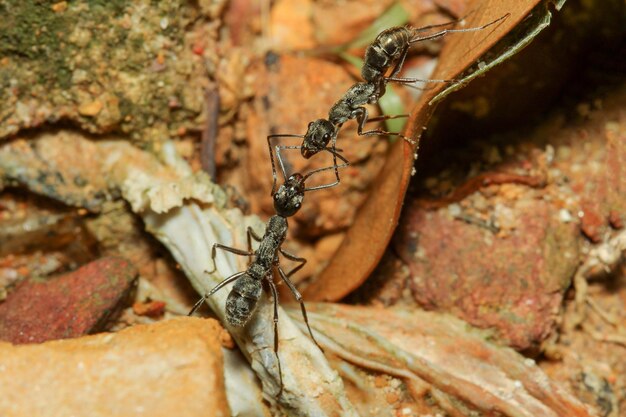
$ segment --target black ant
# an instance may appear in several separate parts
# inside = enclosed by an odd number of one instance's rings
[[[288,230],[287,218],[293,215],[300,209],[305,192],[325,188],[333,185],[327,185],[308,188],[305,185],[306,180],[313,175],[323,171],[345,167],[346,163],[342,165],[317,169],[306,174],[295,173],[290,176],[274,195],[274,204],[277,214],[269,219],[264,235],[260,238],[249,226],[247,230],[248,250],[243,250],[216,243],[212,247],[213,270],[206,272],[211,273],[216,270],[215,258],[218,248],[237,255],[255,257],[246,270],[236,273],[225,279],[213,288],[194,305],[189,314],[192,315],[202,304],[206,299],[231,282],[236,282],[227,297],[225,317],[228,323],[234,327],[243,328],[253,315],[262,292],[262,281],[266,282],[272,292],[274,307],[274,349],[277,359],[280,382],[280,389],[277,395],[280,396],[283,390],[282,373],[278,351],[278,293],[273,278],[273,271],[277,270],[279,274],[300,305],[303,318],[312,339],[319,348],[309,324],[305,306],[301,295],[289,278],[306,264],[306,259],[298,257],[282,249]],[[279,253],[289,260],[300,263],[287,273],[280,267]],[[256,251],[252,250],[251,238],[260,243]]]
[[[336,158],[344,159],[337,153],[336,142],[338,133],[343,124],[349,120],[356,119],[358,136],[380,135],[385,136],[397,136],[414,145],[415,141],[397,132],[390,132],[380,129],[365,131],[365,123],[404,117],[408,115],[382,116],[370,119],[365,104],[375,104],[386,91],[386,84],[391,81],[406,84],[418,82],[437,82],[450,83],[457,80],[427,80],[415,78],[397,78],[411,45],[417,42],[439,38],[449,33],[477,31],[484,29],[508,17],[509,13],[480,27],[462,29],[446,29],[424,36],[418,36],[422,32],[432,29],[454,24],[459,21],[419,28],[393,27],[382,31],[366,50],[365,59],[362,71],[362,76],[366,82],[355,83],[330,109],[328,119],[318,119],[308,124],[306,135],[284,134],[274,134],[267,137],[274,178],[272,194],[276,183],[276,174],[271,139],[286,137],[304,138],[301,146],[276,146],[277,158],[282,165],[281,150],[286,149],[299,148],[303,157],[307,159],[322,151],[330,152],[336,165]],[[336,183],[341,182],[337,170],[335,170]],[[395,65],[389,76],[384,76],[393,65]]]

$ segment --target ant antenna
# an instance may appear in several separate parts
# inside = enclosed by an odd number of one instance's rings
[[[303,183],[311,176],[317,173],[334,169],[344,168],[350,165],[347,161],[344,164],[327,167],[316,169],[306,174],[303,178]],[[326,184],[312,187],[308,187],[304,189],[305,192],[318,190],[332,187],[337,184]]]
[[[273,180],[271,195],[275,194],[277,181],[276,171],[276,167],[274,159],[274,153],[271,141],[278,138],[304,138],[304,135],[292,134],[273,134],[267,136],[267,141],[270,155],[270,159],[272,168],[272,172]],[[285,176],[285,172],[283,167],[283,176]],[[280,154],[278,153],[279,162],[280,160]],[[277,145],[277,153],[279,151]]]

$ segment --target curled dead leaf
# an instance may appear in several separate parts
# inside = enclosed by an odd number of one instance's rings
[[[415,106],[405,135],[419,140],[424,127],[432,115],[437,103],[446,95],[459,88],[465,83],[518,52],[549,24],[551,15],[546,1],[531,0],[519,1],[488,1],[472,2],[468,8],[475,11],[466,20],[467,27],[479,26],[508,14],[507,18],[489,30],[465,33],[460,36],[450,36],[441,53],[438,66],[431,78],[450,79],[461,79],[462,82],[451,85],[438,84],[433,88],[424,92]],[[391,238],[399,218],[405,194],[411,177],[417,149],[404,141],[397,141],[391,147],[384,166],[371,188],[373,190],[359,210],[353,224],[335,255],[321,275],[304,292],[305,299],[315,301],[335,301],[339,300],[361,285],[378,264]],[[515,30],[515,35],[510,42],[504,36]]]

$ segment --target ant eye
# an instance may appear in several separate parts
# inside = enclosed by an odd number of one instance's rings
[[[326,140],[330,139],[330,134],[327,133],[323,135],[323,139]]]
[[[296,203],[295,206],[295,208],[299,209],[301,207],[301,203]]]

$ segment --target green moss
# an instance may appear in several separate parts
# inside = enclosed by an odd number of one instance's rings
[[[150,140],[143,130],[155,123],[170,130],[172,122],[193,120],[197,114],[184,109],[171,109],[168,102],[178,83],[186,83],[169,60],[156,72],[153,67],[159,52],[157,43],[152,41],[155,36],[166,36],[168,45],[183,45],[185,29],[191,20],[199,18],[195,8],[185,1],[177,0],[155,2],[153,7],[136,7],[130,0],[96,0],[68,1],[67,7],[55,12],[52,7],[55,1],[9,0],[0,3],[0,16],[10,17],[0,20],[0,59],[7,57],[0,64],[0,101],[6,108],[0,107],[0,111],[14,112],[15,102],[26,97],[50,104],[66,112],[70,109],[70,120],[76,121],[81,127],[93,132],[116,130],[130,134],[136,140]],[[118,95],[122,122],[101,117],[81,117],[76,111],[81,104],[95,99],[104,92]],[[132,13],[141,20],[130,31],[125,13]],[[141,99],[134,102],[125,97],[128,87]],[[0,134],[6,134],[8,127],[0,123]],[[167,25],[162,21],[167,16]]]
[[[115,47],[126,42],[128,38],[129,30],[124,28],[120,26],[114,26],[110,32],[111,34],[106,40],[107,45],[111,47]]]
[[[48,5],[43,5],[34,1],[25,1],[10,7],[5,4],[0,5],[0,15],[5,16],[11,16],[11,19],[0,19],[0,55],[16,55],[35,59],[44,57],[58,50],[59,40],[58,32],[65,26],[63,14],[55,14]]]
[[[10,15],[11,19],[0,19],[0,57],[9,56],[18,61],[37,61],[45,65],[46,70],[38,71],[38,82],[45,85],[57,84],[62,88],[69,87],[71,79],[71,70],[68,62],[75,49],[69,46],[66,40],[68,29],[72,23],[67,14],[63,13],[55,13],[51,8],[49,3],[43,3],[31,0],[18,3],[12,6],[2,5],[0,9],[0,14],[4,16]]]
[[[104,14],[108,17],[111,16],[118,17],[124,14],[125,10],[129,3],[128,0],[87,0],[87,4],[88,4],[93,13],[100,13]]]
[[[132,114],[134,106],[132,102],[124,96],[122,95],[118,95],[119,99],[119,104],[118,104],[121,116],[124,118],[127,116]]]
[[[130,39],[130,45],[134,52],[141,52],[144,44],[145,42],[144,38],[139,36],[135,36]]]

